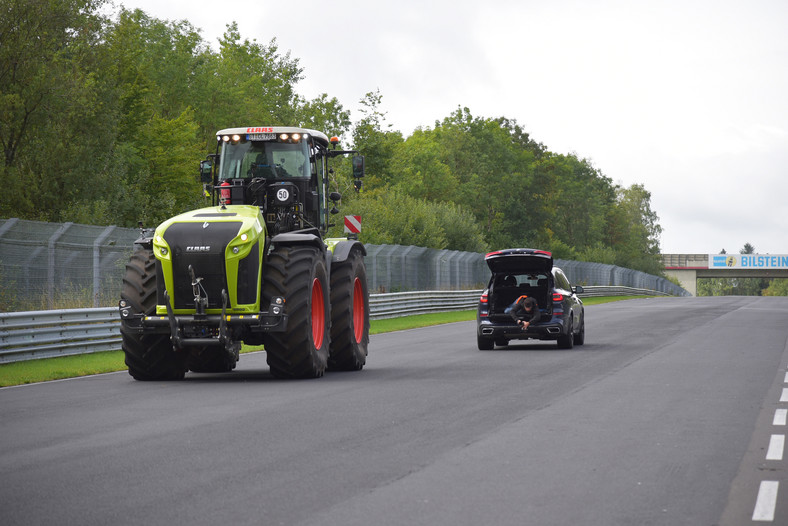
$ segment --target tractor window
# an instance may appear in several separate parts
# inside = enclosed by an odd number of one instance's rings
[[[229,142],[223,144],[221,153],[219,179],[244,178],[259,178],[274,179],[310,177],[309,157],[306,142],[292,143],[265,141],[244,141],[233,144]]]

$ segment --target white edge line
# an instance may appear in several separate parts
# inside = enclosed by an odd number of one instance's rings
[[[785,441],[785,435],[772,434],[771,436],[766,456],[766,460],[782,460],[783,458]]]
[[[779,483],[778,481],[761,481],[752,517],[752,521],[773,521],[775,512]]]
[[[48,384],[64,382],[97,377],[116,374],[124,373],[128,374],[128,370],[124,369],[123,370],[79,376],[72,377],[53,380],[49,380],[15,385],[0,387],[0,390],[37,386]]]

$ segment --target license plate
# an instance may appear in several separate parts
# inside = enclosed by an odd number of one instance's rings
[[[247,140],[265,141],[276,140],[276,134],[272,133],[254,133],[247,135]]]

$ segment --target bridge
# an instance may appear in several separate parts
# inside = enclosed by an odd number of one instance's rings
[[[788,278],[788,255],[756,254],[663,254],[662,258],[666,276],[677,278],[681,286],[693,295],[697,295],[696,279],[701,278]]]

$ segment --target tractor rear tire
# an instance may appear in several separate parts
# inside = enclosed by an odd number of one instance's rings
[[[139,334],[128,329],[121,320],[122,349],[125,355],[125,361],[130,375],[137,380],[177,380],[183,378],[186,370],[184,354],[175,352],[167,334]],[[134,252],[127,264],[120,297],[126,301],[132,314],[155,314],[157,295],[155,260],[152,250],[143,249]]]
[[[369,297],[365,266],[362,253],[358,250],[354,250],[344,262],[333,264],[331,270],[330,302],[331,306],[331,332],[330,351],[327,368],[331,371],[354,371],[361,370],[365,364],[368,352],[369,332]]]
[[[314,246],[297,245],[293,246],[279,246],[273,249],[268,256],[264,269],[263,302],[267,305],[272,297],[280,296],[285,298],[285,310],[288,316],[287,329],[283,332],[271,332],[266,335],[265,346],[268,364],[273,376],[286,379],[322,377],[326,368],[329,351],[329,284],[324,254]]]

